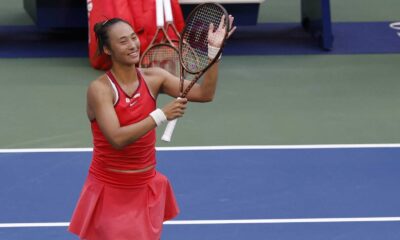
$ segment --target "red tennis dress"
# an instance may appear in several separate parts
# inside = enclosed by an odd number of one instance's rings
[[[91,123],[94,145],[93,156],[87,179],[84,185],[79,199],[71,220],[69,231],[77,235],[82,239],[93,240],[158,240],[161,236],[163,221],[174,218],[179,211],[171,186],[167,178],[153,168],[151,170],[139,173],[129,173],[113,172],[108,169],[132,170],[145,168],[156,164],[155,149],[156,136],[154,129],[133,143],[121,150],[114,149],[105,138],[95,119]],[[138,69],[139,86],[133,95],[128,96],[121,88],[111,72],[106,73],[116,94],[114,105],[121,127],[144,120],[156,107],[156,103]]]

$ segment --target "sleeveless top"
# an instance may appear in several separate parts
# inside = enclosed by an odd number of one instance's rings
[[[91,121],[91,126],[94,146],[92,162],[89,171],[93,175],[100,181],[117,185],[136,185],[130,181],[136,179],[138,184],[147,180],[154,175],[154,171],[149,171],[139,174],[132,174],[136,178],[128,177],[131,174],[111,172],[108,168],[122,170],[136,170],[145,168],[156,164],[155,148],[156,136],[155,128],[134,142],[122,149],[115,149],[107,140],[101,131],[96,119]],[[116,113],[121,127],[139,122],[148,117],[151,112],[155,110],[156,106],[156,102],[154,98],[151,94],[145,81],[139,70],[137,68],[138,78],[138,86],[135,92],[130,96],[124,92],[116,80],[110,70],[106,73],[114,90],[116,98],[115,97],[114,108]]]

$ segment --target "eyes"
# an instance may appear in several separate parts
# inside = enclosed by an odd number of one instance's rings
[[[130,41],[129,42],[129,38],[125,37],[121,39],[120,43],[124,45],[128,44]],[[130,40],[135,41],[136,41],[138,37],[136,36],[138,35],[132,35],[130,38]]]

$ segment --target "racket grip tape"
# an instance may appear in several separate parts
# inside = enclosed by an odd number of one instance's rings
[[[167,23],[172,23],[173,21],[173,17],[171,4],[171,0],[163,0],[164,5],[163,3],[164,9],[165,19]]]
[[[178,119],[177,118],[168,122],[168,123],[164,131],[164,133],[161,139],[162,140],[168,142],[170,142],[173,133]],[[181,99],[181,97],[176,98],[179,99]]]
[[[166,127],[163,135],[161,139],[164,141],[169,142],[171,141],[171,138],[173,133],[178,119],[174,119],[174,120],[169,121]]]

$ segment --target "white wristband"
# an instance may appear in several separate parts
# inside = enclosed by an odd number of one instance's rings
[[[220,49],[220,48],[212,46],[208,44],[208,56],[210,59],[214,59],[218,53]],[[223,54],[221,54],[218,59],[220,59],[222,55]]]
[[[150,113],[150,115],[154,120],[157,126],[159,126],[168,121],[167,120],[167,119],[164,113],[161,109],[157,108],[159,109],[157,109]]]

